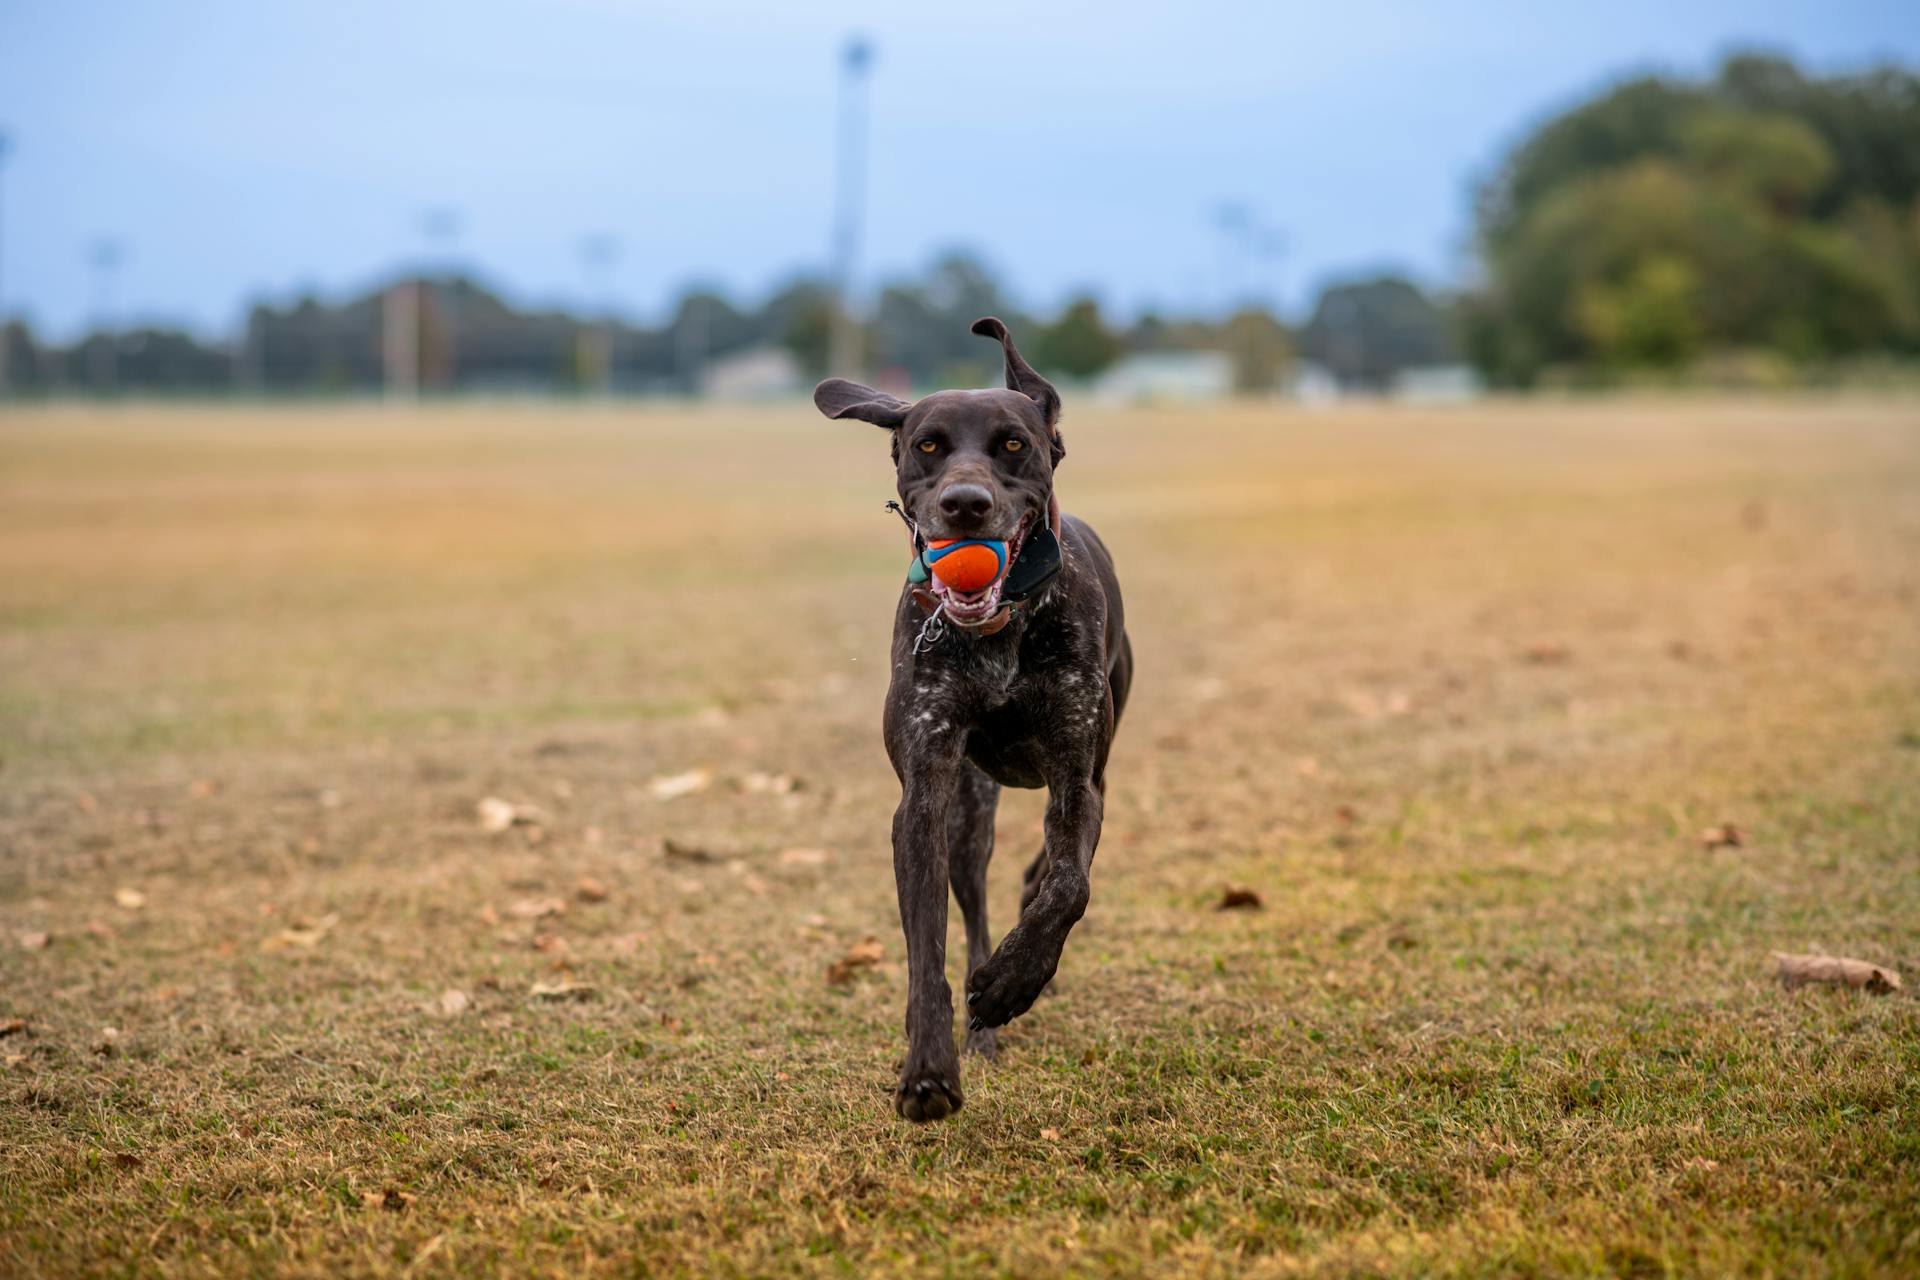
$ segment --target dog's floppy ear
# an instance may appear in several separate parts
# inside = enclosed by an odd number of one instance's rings
[[[997,340],[1001,344],[1004,355],[1007,388],[1025,394],[1038,405],[1050,431],[1058,424],[1061,411],[1061,400],[1055,387],[1030,367],[1018,351],[1005,324],[996,317],[984,317],[971,326],[971,333]]]
[[[909,403],[875,389],[840,378],[830,378],[818,384],[812,397],[816,406],[829,419],[853,418],[891,429],[902,425],[911,407]]]

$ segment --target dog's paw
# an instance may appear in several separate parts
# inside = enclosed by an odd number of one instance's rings
[[[984,1027],[969,1028],[964,1041],[963,1052],[980,1056],[990,1061],[995,1059],[999,1051],[998,1028]]]
[[[904,1071],[895,1095],[896,1112],[903,1118],[916,1123],[925,1123],[944,1119],[960,1110],[964,1103],[957,1068],[916,1068],[910,1066]]]
[[[970,1032],[1001,1026],[1028,1010],[1053,978],[1060,957],[1060,946],[1039,932],[1016,925],[990,959],[972,974],[968,984],[967,1002]]]

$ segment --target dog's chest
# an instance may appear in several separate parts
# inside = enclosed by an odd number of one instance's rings
[[[1042,680],[1023,676],[1017,661],[995,662],[984,661],[970,672],[967,754],[974,764],[1003,785],[1030,789],[1045,785],[1044,762],[1047,756],[1046,733],[1048,710],[1053,701]]]

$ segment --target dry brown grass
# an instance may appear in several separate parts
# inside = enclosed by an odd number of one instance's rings
[[[966,1111],[929,1130],[891,1117],[903,978],[885,836],[894,794],[876,731],[890,603],[901,555],[881,434],[791,409],[715,412],[516,408],[11,412],[0,431],[0,1017],[27,1023],[0,1043],[0,1270],[10,1274],[782,1274],[1913,1273],[1920,1244],[1920,410],[1909,402],[1693,402],[1280,412],[1073,413],[1062,490],[1119,554],[1141,673],[1119,744],[1094,900],[1050,997],[1011,1029],[999,1064],[968,1064]],[[1849,953],[1903,970],[1904,995],[1780,989],[1767,974],[1771,949]],[[1040,806],[1022,795],[1004,806],[995,905],[1005,928]],[[540,807],[539,826],[484,833],[473,808],[486,795]],[[844,988],[825,983],[827,965],[869,933],[887,960]],[[719,778],[706,792],[662,801],[647,781],[703,764]],[[747,771],[797,775],[794,795],[741,792]],[[1212,911],[1225,884],[1258,888],[1263,911]],[[590,1000],[536,1002],[533,983],[589,982]],[[1739,847],[1702,849],[1699,829],[1737,825]],[[448,988],[471,996],[464,1014],[422,1012]],[[514,905],[549,897],[565,915],[522,920]],[[780,859],[792,846],[826,850],[824,866]],[[664,836],[715,859],[666,857]]]

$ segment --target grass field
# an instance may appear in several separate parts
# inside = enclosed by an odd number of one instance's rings
[[[1916,1274],[1920,1253],[1920,404],[1694,401],[1397,409],[1072,412],[1062,496],[1104,533],[1121,563],[1139,671],[1116,749],[1093,900],[1050,995],[1005,1033],[998,1063],[967,1062],[965,1111],[919,1129],[892,1116],[904,983],[886,834],[896,794],[877,733],[888,627],[903,556],[883,435],[801,409],[447,408],[12,410],[0,422],[0,1022],[0,1198],[0,1273],[673,1275]],[[1899,968],[1903,993],[1780,988],[1772,951],[1831,951]],[[1002,808],[994,925],[1008,927],[1042,805],[1017,793]],[[828,966],[871,934],[883,959],[833,986]],[[476,806],[489,796],[528,808],[504,831],[485,830]],[[1262,909],[1215,911],[1227,885],[1256,889]],[[1702,829],[1733,823],[1739,845],[1703,847]]]

